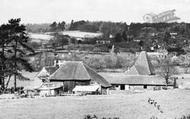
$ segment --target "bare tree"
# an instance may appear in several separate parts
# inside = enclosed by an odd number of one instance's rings
[[[171,57],[167,57],[165,58],[160,60],[159,63],[159,70],[158,74],[165,79],[166,85],[167,87],[169,83],[170,85],[170,81],[171,77],[175,75],[176,74],[178,74],[178,72],[175,66],[172,62],[170,58]]]

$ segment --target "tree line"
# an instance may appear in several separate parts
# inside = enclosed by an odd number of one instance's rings
[[[157,49],[161,47],[162,48],[173,51],[183,51],[184,48],[189,45],[190,33],[190,24],[188,23],[133,23],[129,24],[129,25],[124,22],[116,22],[94,21],[87,21],[83,20],[77,21],[72,20],[68,25],[65,21],[58,22],[54,22],[50,24],[49,23],[48,29],[44,30],[47,32],[58,32],[66,30],[77,30],[87,32],[99,32],[103,33],[103,36],[99,39],[97,40],[109,40],[117,47],[125,49],[125,51],[138,51],[144,49],[142,50],[151,51],[153,47],[153,49]],[[92,41],[92,45],[94,43],[93,39]],[[60,41],[62,40],[58,40],[56,41]],[[66,43],[62,43],[60,44],[64,44]]]

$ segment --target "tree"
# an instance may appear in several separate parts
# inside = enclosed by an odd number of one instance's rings
[[[69,30],[73,30],[73,29],[74,25],[73,27],[74,21],[73,19],[70,24]]]
[[[65,23],[66,25],[65,21],[63,21],[59,23],[58,24],[57,28],[58,27],[57,29],[60,31],[64,31],[65,29]]]
[[[84,25],[86,22],[83,20],[74,22],[72,19],[69,30],[79,30],[79,26]]]
[[[9,25],[5,24],[4,24],[0,26],[0,49],[1,47],[0,54],[1,52],[0,59],[0,81],[1,89],[0,91],[3,91],[5,87],[5,78],[9,76],[9,78],[11,74],[12,76],[13,70],[13,63],[14,62],[10,61],[10,54],[14,53],[13,52],[9,47],[8,45],[10,42],[9,33],[10,35],[10,29]]]
[[[99,30],[99,26],[96,24],[92,22],[86,22],[85,24],[81,25],[78,26],[78,30],[88,32],[97,32]]]
[[[158,74],[165,79],[166,85],[170,84],[170,79],[173,75],[178,74],[178,72],[176,68],[175,69],[175,65],[174,65],[169,57],[167,57],[165,58],[160,60],[159,63],[159,70]]]
[[[118,33],[115,35],[114,42],[116,42],[118,43],[122,41],[122,35],[119,33]]]
[[[126,31],[123,31],[122,33],[122,37],[124,40],[124,41],[128,42],[128,40]]]
[[[50,31],[56,31],[57,29],[57,23],[56,22],[52,22],[54,23],[50,24]]]
[[[5,58],[6,50],[5,51],[6,47],[5,45],[6,45],[5,39],[7,39],[7,34],[6,29],[7,31],[7,26],[3,25],[1,25],[0,28],[0,49],[1,47],[0,54],[1,54],[0,57],[0,85],[3,90],[4,88],[4,83],[5,75],[5,71],[3,71],[7,68],[5,66],[5,62],[6,56]]]
[[[29,65],[27,58],[26,59],[27,53],[34,53],[34,50],[30,47],[28,45],[28,37],[25,31],[26,30],[24,25],[20,25],[21,18],[18,19],[12,19],[8,21],[8,24],[2,25],[3,29],[1,31],[3,30],[4,34],[5,35],[0,34],[1,39],[4,39],[4,46],[6,46],[6,55],[5,53],[3,54],[2,52],[1,58],[4,58],[3,63],[4,61],[3,72],[6,73],[8,73],[9,77],[13,75],[14,75],[14,87],[16,91],[16,89],[17,84],[16,83],[16,79],[18,76],[21,77],[21,74],[18,72],[23,69],[24,69],[28,71],[34,71],[30,63]],[[3,74],[3,75],[4,76],[6,74]],[[2,47],[3,49],[3,44]],[[3,55],[5,56],[2,56]]]
[[[121,23],[107,22],[102,22],[100,26],[99,27],[99,31],[103,33],[103,37],[106,39],[109,38],[110,35],[116,36],[116,34],[119,34],[121,37],[121,32],[125,30],[126,28],[126,24],[125,23]]]
[[[140,42],[138,43],[141,48],[141,50],[143,50],[144,42],[145,41],[140,40]]]
[[[56,32],[55,34],[54,32],[54,39],[53,43],[57,45],[57,46],[61,46],[63,49],[63,46],[68,44],[70,37],[67,35],[62,35]]]

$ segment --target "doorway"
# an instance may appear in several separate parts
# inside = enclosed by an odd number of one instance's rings
[[[120,84],[120,89],[123,90],[125,90],[125,85],[123,83],[121,86]]]

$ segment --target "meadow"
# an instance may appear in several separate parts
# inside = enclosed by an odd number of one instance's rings
[[[35,98],[11,99],[0,99],[0,119],[83,119],[85,115],[89,114],[93,115],[94,114],[100,118],[107,117],[118,117],[121,119],[150,119],[150,117],[155,116],[159,119],[165,119],[163,118],[172,119],[176,117],[181,117],[182,115],[186,115],[190,113],[190,90],[183,90],[177,89],[175,90],[149,91],[142,93],[134,93],[136,94],[128,93],[123,93],[107,95],[99,95],[77,96],[65,96],[51,97],[41,98],[43,97]],[[152,105],[147,102],[149,98],[153,99],[160,105],[160,109],[164,112],[162,113],[156,108]]]

